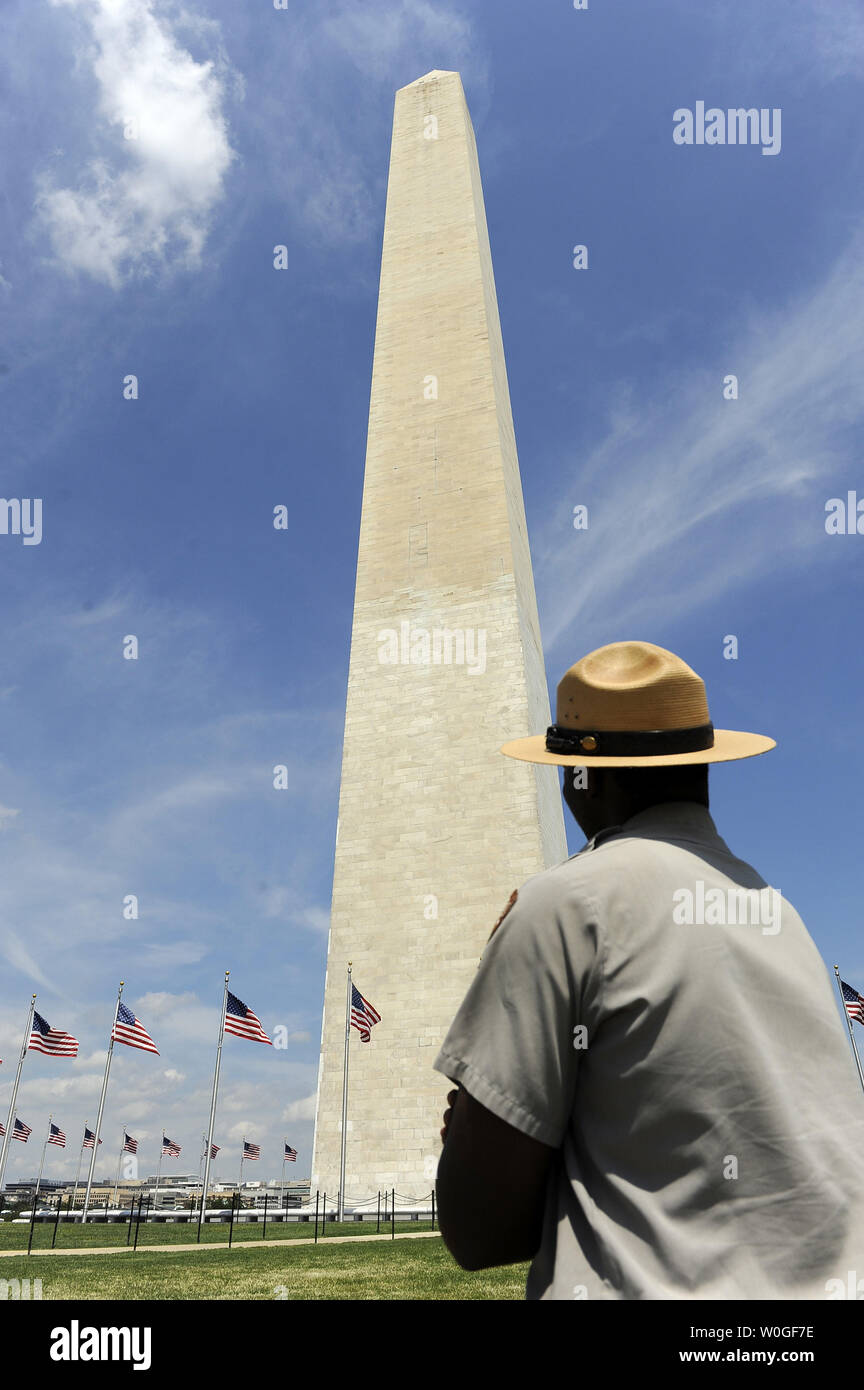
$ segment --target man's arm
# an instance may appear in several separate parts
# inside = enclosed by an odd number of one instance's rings
[[[441,1232],[448,1249],[462,1268],[471,1271],[533,1259],[540,1245],[547,1181],[556,1150],[530,1137],[495,1116],[463,1089],[449,1093],[451,1108],[444,1116],[444,1147],[438,1170],[437,1187]]]

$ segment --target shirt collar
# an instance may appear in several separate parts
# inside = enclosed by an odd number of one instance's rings
[[[593,850],[612,836],[631,835],[636,837],[692,841],[698,843],[711,843],[730,851],[721,838],[707,808],[699,803],[687,801],[676,801],[656,804],[638,813],[620,825],[606,828],[597,833],[585,846],[585,850]]]

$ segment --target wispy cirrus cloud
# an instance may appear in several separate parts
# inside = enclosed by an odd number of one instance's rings
[[[848,76],[861,78],[864,66],[864,12],[857,0],[785,0],[781,21],[772,6],[762,6],[753,16],[755,32],[750,33],[751,61],[759,54],[763,63],[775,70],[777,65],[786,65],[811,77],[833,80]],[[765,44],[752,43],[761,29],[766,40]]]
[[[458,70],[463,74],[475,123],[483,117],[489,86],[489,66],[469,7],[426,0],[392,0],[384,7],[379,0],[359,0],[305,12],[302,17],[276,14],[271,51],[264,58],[266,75],[249,118],[255,121],[258,140],[269,150],[269,165],[275,187],[282,195],[291,221],[326,247],[366,242],[380,224],[394,91],[434,69]],[[321,101],[324,88],[338,95],[338,101]]]
[[[851,458],[844,432],[863,417],[860,389],[864,368],[864,264],[862,231],[817,286],[778,311],[757,313],[725,350],[722,363],[677,379],[674,399],[639,408],[630,389],[622,388],[612,406],[609,432],[582,464],[575,492],[569,461],[561,502],[547,524],[536,530],[533,545],[541,606],[552,618],[543,628],[547,653],[576,625],[605,641],[634,632],[642,620],[670,610],[679,617],[727,590],[796,563],[824,539],[824,499],[818,482]],[[576,502],[589,506],[589,529],[574,532],[569,516]],[[720,384],[730,371],[739,377],[740,399],[724,401]],[[800,502],[807,493],[813,497],[809,520],[802,520]]]
[[[864,72],[864,14],[857,0],[785,0],[781,11],[767,0],[755,0],[742,11],[731,5],[706,7],[696,12],[689,0],[674,0],[685,21],[695,19],[702,31],[708,26],[716,40],[711,49],[717,54],[719,45],[726,49],[737,74],[748,79],[758,73],[776,77],[784,73],[793,73],[806,82],[822,83],[850,76],[861,77]]]
[[[96,89],[91,155],[71,187],[44,173],[37,199],[38,214],[47,229],[56,259],[71,272],[81,272],[116,289],[127,276],[177,264],[192,266],[199,264],[213,212],[223,195],[225,178],[233,159],[225,115],[226,85],[224,65],[215,61],[198,62],[181,43],[170,14],[156,9],[152,0],[50,0],[54,7],[76,10],[81,22],[76,60],[91,67]]]

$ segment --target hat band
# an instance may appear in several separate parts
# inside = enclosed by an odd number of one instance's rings
[[[714,743],[714,724],[710,722],[701,726],[681,729],[644,731],[599,731],[575,730],[554,724],[547,729],[546,750],[551,753],[569,755],[595,754],[603,756],[655,756],[701,751],[712,747]]]

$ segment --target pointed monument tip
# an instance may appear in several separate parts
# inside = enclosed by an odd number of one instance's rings
[[[432,70],[423,76],[408,84],[402,90],[422,84],[443,77],[454,77],[459,79],[460,75],[457,71],[443,70]]]

